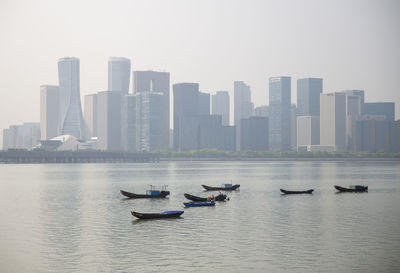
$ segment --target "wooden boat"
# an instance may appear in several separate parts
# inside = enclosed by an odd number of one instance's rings
[[[200,197],[188,194],[189,193],[184,193],[185,198],[189,199],[188,200],[201,202],[210,201],[222,201],[229,200],[229,198],[227,198],[227,195],[221,193],[218,195],[214,197],[215,196],[210,196],[206,198],[202,197]]]
[[[313,189],[311,189],[303,191],[290,191],[282,189],[279,190],[284,194],[311,194],[313,193]]]
[[[187,207],[192,207],[209,206],[215,206],[215,202],[213,201],[205,201],[203,202],[197,201],[195,202],[190,202],[182,203]]]
[[[159,213],[143,213],[132,211],[131,210],[131,214],[136,217],[140,219],[155,219],[172,218],[176,218],[180,216],[185,212],[183,211],[166,211]]]
[[[213,187],[205,185],[202,185],[203,188],[208,191],[222,191],[220,190],[230,191],[235,190],[240,187],[240,184],[234,184],[236,185],[228,184],[224,184],[220,187]]]
[[[158,186],[156,185],[149,185],[150,187],[146,192],[146,194],[137,194],[121,190],[120,189],[120,193],[126,197],[131,198],[164,198],[170,194],[170,192],[166,190],[167,186],[167,185]]]
[[[357,185],[351,186],[350,186],[347,188],[335,185],[334,188],[340,192],[368,192],[368,186]]]

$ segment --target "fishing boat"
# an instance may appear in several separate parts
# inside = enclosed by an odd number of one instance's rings
[[[198,201],[194,202],[184,202],[183,204],[187,207],[193,207],[210,206],[215,206],[215,202],[213,201],[208,201],[200,202],[202,201]]]
[[[240,184],[234,184],[236,185],[228,184],[222,184],[221,187],[215,187],[204,185],[202,185],[203,188],[208,191],[218,191],[222,190],[229,191],[235,190],[240,187]]]
[[[146,189],[146,194],[138,194],[120,190],[120,193],[124,196],[130,198],[163,198],[167,197],[170,193],[167,189],[167,185],[163,185],[159,186],[160,185],[149,185],[149,189],[147,191]]]
[[[303,191],[290,191],[282,189],[279,190],[284,194],[312,194],[314,190],[312,189],[307,190]]]
[[[356,185],[352,185],[346,188],[347,187],[343,187],[335,185],[334,188],[340,192],[368,192],[368,186]]]
[[[196,201],[204,202],[207,201],[222,201],[229,200],[229,197],[228,199],[227,195],[221,193],[214,197],[212,194],[212,196],[204,197],[200,197],[188,194],[189,193],[184,193],[185,198],[189,199],[187,200]]]
[[[184,212],[185,211],[166,211],[159,213],[142,213],[134,211],[131,211],[131,214],[136,217],[140,219],[155,219],[172,218],[176,218],[181,216]]]

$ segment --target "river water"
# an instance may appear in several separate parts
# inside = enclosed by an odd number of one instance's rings
[[[132,164],[68,164],[0,165],[0,272],[397,272],[400,266],[400,162],[192,162],[188,161]],[[241,184],[240,190],[229,193],[230,201],[219,203],[214,207],[183,208],[184,193],[206,196],[200,184],[217,185],[222,183]],[[149,184],[168,184],[172,195],[164,200],[141,200],[125,199],[119,194],[120,189],[143,194]],[[142,212],[158,212],[166,210],[185,210],[181,218],[161,220],[138,220],[129,213],[132,209]],[[369,185],[369,193],[335,193],[334,185],[348,186],[352,184]],[[314,188],[313,195],[280,195],[279,188],[298,190]]]

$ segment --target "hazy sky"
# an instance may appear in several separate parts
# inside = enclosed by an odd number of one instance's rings
[[[292,76],[292,102],[296,103],[296,79],[304,77],[323,77],[325,93],[349,89],[365,89],[367,101],[396,101],[396,118],[400,118],[400,1],[358,1],[352,0],[280,1],[188,0],[177,1],[159,0],[124,1],[40,0],[31,1],[15,0],[0,0],[0,129],[24,122],[39,121],[39,86],[45,84],[58,84],[57,59],[66,56],[80,57],[81,73],[81,95],[107,90],[107,59],[111,56],[123,56],[131,59],[133,70],[160,70],[171,72],[171,83],[182,82],[199,82],[201,91],[213,93],[218,90],[228,90],[233,98],[233,80],[243,80],[251,86],[253,100],[256,106],[268,104],[268,77],[286,75]]]

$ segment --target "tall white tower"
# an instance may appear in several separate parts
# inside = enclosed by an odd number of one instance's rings
[[[82,112],[80,93],[80,80],[79,59],[71,57],[60,58],[58,62],[59,84],[59,95],[60,111],[59,134],[62,135],[67,134],[72,135],[80,139],[85,139],[85,127]]]

